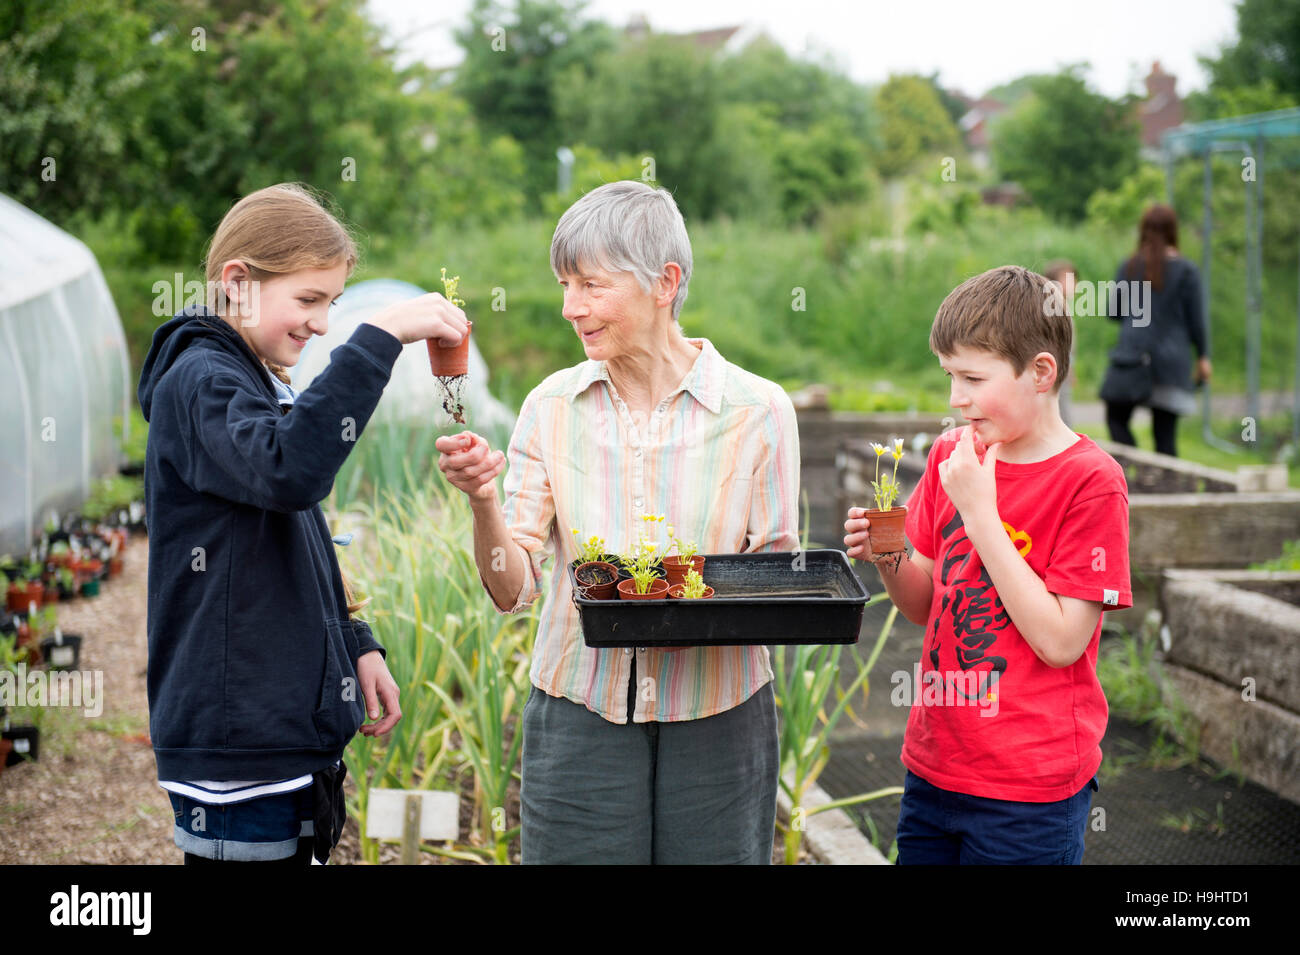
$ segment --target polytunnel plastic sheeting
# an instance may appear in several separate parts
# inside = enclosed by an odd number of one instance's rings
[[[77,506],[87,489],[84,465],[85,383],[76,348],[70,345],[71,328],[54,296],[43,296],[10,308],[6,314],[12,345],[23,367],[27,390],[28,423],[31,430],[28,445],[28,465],[36,510],[41,511],[51,507],[61,511]],[[35,514],[34,522],[39,524],[40,514]]]
[[[346,289],[329,312],[329,327],[324,337],[310,339],[290,375],[295,388],[304,389],[328,365],[330,351],[348,340],[357,326],[387,305],[426,294],[426,290],[410,283],[389,279],[376,279],[358,283]],[[420,341],[406,345],[394,366],[392,375],[376,410],[374,420],[426,422],[442,427],[451,426],[451,420],[441,407],[442,398],[431,371],[426,342]],[[507,439],[513,429],[515,417],[510,408],[492,396],[488,390],[488,369],[471,336],[465,404],[466,426],[486,435],[502,435]]]
[[[24,553],[49,515],[79,507],[97,477],[115,472],[121,458],[115,423],[126,416],[130,405],[129,363],[124,333],[104,277],[86,245],[6,196],[0,195],[0,403],[0,553]]]
[[[27,480],[27,416],[25,408],[26,397],[19,366],[5,336],[4,328],[0,326],[0,405],[4,410],[0,416],[0,474],[0,542],[22,542],[28,533],[28,513],[30,491]],[[16,550],[16,544],[0,543],[0,551]]]
[[[119,463],[118,431],[122,428],[123,404],[107,399],[126,394],[126,371],[119,351],[126,346],[116,311],[104,308],[88,308],[85,303],[111,299],[101,273],[96,269],[60,288],[56,300],[69,320],[83,373],[88,401],[83,429],[87,444],[86,448],[89,474],[93,476],[115,471]]]

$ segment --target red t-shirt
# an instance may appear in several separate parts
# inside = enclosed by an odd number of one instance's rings
[[[1070,667],[1054,668],[1041,661],[1011,621],[939,478],[937,466],[953,452],[965,428],[946,431],[931,448],[923,477],[907,503],[906,534],[918,554],[934,559],[932,599],[917,680],[915,676],[901,761],[912,771],[936,787],[982,797],[1030,802],[1058,801],[1076,794],[1098,770],[1108,709],[1096,672],[1101,617],[1084,654]],[[1128,557],[1128,491],[1121,465],[1082,434],[1071,446],[1043,461],[1024,464],[996,462],[997,511],[1014,545],[1051,593],[1099,602],[1105,610],[1132,606]]]

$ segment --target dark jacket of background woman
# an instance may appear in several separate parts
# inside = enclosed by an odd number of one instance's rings
[[[1112,291],[1109,297],[1108,317],[1122,322],[1116,354],[1137,355],[1147,351],[1151,356],[1153,390],[1150,399],[1143,403],[1179,414],[1195,413],[1192,388],[1190,345],[1195,347],[1198,358],[1207,354],[1202,288],[1198,270],[1189,260],[1177,255],[1163,262],[1163,284],[1159,290],[1150,287],[1149,304],[1145,290],[1127,296],[1128,300]],[[1128,261],[1120,264],[1115,282],[1142,282],[1145,265],[1140,259],[1131,265]]]

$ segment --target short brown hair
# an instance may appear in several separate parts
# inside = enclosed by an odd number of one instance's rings
[[[1073,324],[1068,314],[1060,286],[1039,274],[1018,266],[1002,266],[985,272],[962,283],[947,296],[937,311],[929,338],[929,346],[936,355],[951,356],[960,347],[971,347],[991,352],[1008,361],[1018,377],[1039,352],[1049,352],[1057,361],[1057,375],[1053,390],[1059,392],[1068,374],[1073,337]]]

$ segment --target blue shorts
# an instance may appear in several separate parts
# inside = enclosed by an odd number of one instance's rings
[[[206,804],[176,793],[168,792],[175,818],[174,841],[184,852],[210,859],[224,861],[270,861],[292,857],[299,851],[299,837],[311,838],[313,831],[314,790],[310,786],[291,792],[265,796],[223,805]]]
[[[1093,791],[1098,790],[1096,776],[1075,795],[1061,801],[1041,803],[992,799],[943,790],[907,771],[897,831],[898,864],[945,865],[963,864],[1080,865],[1084,850],[1084,834]]]

